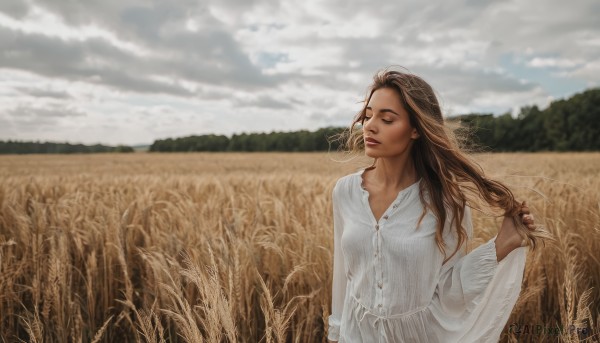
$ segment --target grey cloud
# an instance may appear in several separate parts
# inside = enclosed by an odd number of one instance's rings
[[[353,20],[355,13],[367,13],[374,18],[382,25],[381,30],[384,34],[374,40],[389,39],[379,46],[383,48],[392,44],[399,44],[407,48],[416,50],[429,44],[434,44],[440,52],[451,43],[476,39],[482,42],[494,41],[503,44],[495,53],[522,53],[528,48],[532,48],[538,53],[557,53],[561,55],[581,55],[582,47],[578,46],[574,38],[585,33],[598,32],[600,28],[598,17],[600,13],[600,3],[593,0],[580,0],[575,4],[558,0],[544,0],[522,1],[518,4],[513,1],[494,1],[450,0],[427,5],[416,1],[402,1],[402,6],[382,0],[375,0],[362,9],[363,2],[352,2],[354,13],[339,1],[330,3],[330,10],[349,20]],[[426,34],[433,33],[444,36],[443,40],[438,40],[432,43],[420,41],[416,38],[422,33]],[[600,50],[587,51],[585,56],[595,58],[600,55]],[[463,32],[466,36],[447,36],[451,33]],[[379,54],[380,50],[374,49],[373,54]],[[350,47],[360,50],[361,45]],[[394,43],[394,38],[398,39],[400,43]],[[384,12],[385,16],[376,15]],[[361,43],[372,41],[368,39]],[[545,8],[552,10],[539,10]]]
[[[66,106],[60,105],[49,105],[46,107],[42,108],[29,105],[21,105],[7,111],[7,115],[12,118],[21,119],[43,120],[45,119],[67,117],[80,117],[88,115],[80,110]]]
[[[309,114],[309,119],[312,121],[316,121],[322,126],[349,126],[353,119],[356,114],[349,111],[347,112],[334,112],[324,113],[320,111],[316,111]]]
[[[5,118],[1,116],[0,117],[0,140],[6,140],[8,136],[9,137],[14,136],[16,133],[14,129],[14,125],[13,120]]]
[[[186,77],[196,81],[204,83],[238,87],[244,89],[258,89],[273,86],[282,81],[284,77],[263,75],[259,68],[253,65],[247,56],[240,48],[229,33],[221,31],[201,32],[194,33],[180,32],[169,35],[165,40],[164,47],[172,51],[185,52],[185,56],[180,56],[175,60],[176,64],[164,65],[154,65],[161,70],[173,72],[182,77]]]
[[[145,77],[144,72],[138,73],[125,72],[120,70],[113,69],[109,70],[103,70],[93,75],[91,81],[100,84],[106,84],[116,86],[117,89],[125,91],[130,91],[146,93],[161,93],[174,95],[187,96],[194,94],[181,86],[168,84],[151,80]]]
[[[219,85],[251,90],[271,87],[283,81],[285,77],[264,75],[259,68],[252,63],[229,32],[204,8],[196,9],[202,15],[204,28],[197,32],[185,31],[180,27],[185,20],[186,7],[163,3],[153,6],[131,5],[117,6],[92,4],[88,10],[74,4],[75,11],[66,11],[65,2],[44,2],[46,8],[57,11],[72,22],[81,25],[104,20],[101,14],[115,13],[123,22],[111,22],[110,31],[118,32],[120,37],[151,50],[170,55],[169,59],[133,56],[113,46],[103,39],[95,38],[82,41],[67,41],[39,34],[25,34],[0,27],[0,39],[8,43],[4,48],[4,54],[0,55],[0,66],[32,71],[46,76],[103,83],[118,89],[140,92],[159,93],[188,96],[193,94],[177,84],[168,84],[149,79],[146,75],[155,74],[176,80],[181,79],[208,85]],[[100,13],[89,12],[97,7],[101,8]],[[180,29],[172,29],[173,24],[177,24]]]
[[[323,68],[327,75],[320,77],[294,75],[304,80],[337,90],[347,90],[352,87],[366,88],[374,72],[383,67],[399,64],[424,77],[437,89],[443,92],[446,99],[454,103],[468,104],[483,93],[507,93],[530,92],[540,86],[534,82],[524,83],[519,80],[520,75],[489,71],[497,69],[499,56],[509,53],[524,54],[529,46],[536,52],[552,51],[556,54],[582,53],[572,38],[584,29],[598,31],[600,27],[597,20],[599,6],[590,0],[570,12],[577,13],[577,19],[564,20],[565,16],[555,11],[532,10],[537,4],[526,5],[532,9],[524,11],[520,9],[507,15],[495,15],[499,13],[508,14],[508,8],[515,6],[514,2],[495,2],[451,1],[416,9],[415,2],[403,2],[403,6],[388,7],[381,1],[375,1],[370,8],[361,8],[362,2],[352,2],[354,13],[365,11],[382,23],[381,31],[386,34],[370,39],[337,38],[312,42],[314,46],[334,44],[344,51],[338,65]],[[479,49],[465,52],[466,57],[474,60],[444,61],[444,52],[453,48],[453,44],[460,45],[469,41],[477,42],[471,49]],[[339,75],[351,71],[364,76],[364,85],[354,85],[339,80]],[[339,1],[329,4],[332,11],[341,16],[348,15],[347,20],[354,19],[351,11]],[[433,63],[415,61],[411,54],[429,50],[440,56],[432,56]],[[431,43],[417,38],[420,33],[435,33],[435,40]],[[594,60],[600,49],[578,57],[588,60]],[[553,1],[557,8],[573,8],[573,4]],[[359,67],[351,67],[348,61],[360,61]],[[374,11],[381,11],[385,16],[376,16]],[[308,37],[298,44],[308,44]],[[394,52],[394,48],[401,48],[402,53]],[[559,21],[551,16],[562,16]],[[469,68],[466,62],[474,62]]]
[[[158,1],[132,0],[123,1],[117,0],[91,1],[82,2],[76,1],[52,0],[44,0],[42,1],[36,1],[36,5],[40,6],[52,12],[60,14],[63,19],[68,23],[72,25],[78,25],[94,23],[114,28],[119,21],[120,15],[125,8],[133,8],[146,6],[151,7],[160,2]]]
[[[336,76],[349,71],[356,72],[364,76],[365,83],[360,90],[370,82],[371,76],[376,70],[390,65],[401,64],[418,74],[423,74],[437,88],[441,90],[454,102],[468,103],[482,92],[512,93],[530,91],[539,86],[534,83],[522,83],[516,76],[486,71],[486,66],[493,68],[498,65],[498,57],[508,53],[524,54],[527,48],[533,48],[535,53],[573,54],[585,60],[597,60],[600,56],[600,50],[588,51],[578,46],[574,38],[583,34],[600,31],[600,25],[597,19],[600,12],[600,2],[589,0],[580,2],[576,5],[556,0],[550,2],[523,2],[519,5],[508,1],[448,1],[427,5],[414,1],[403,2],[401,6],[382,0],[349,2],[341,1],[328,2],[330,11],[345,20],[352,21],[357,13],[366,13],[380,24],[382,35],[366,39],[338,38],[311,42],[314,46],[332,44],[341,48],[344,53],[337,66],[324,68],[328,74],[324,77],[304,77],[331,89],[347,90],[350,85],[346,82],[340,83]],[[462,44],[469,41],[477,42],[472,53],[477,67],[465,67],[465,61],[448,63],[429,63],[413,61],[410,54],[430,50],[442,62],[444,52],[453,48],[452,44]],[[432,43],[418,39],[420,33],[434,33],[439,37]],[[361,62],[358,67],[351,67],[348,62],[353,60]],[[404,52],[400,55],[392,48],[400,48]],[[550,11],[540,11],[539,8],[554,8]],[[573,15],[565,16],[562,10]],[[411,62],[407,64],[405,57]]]
[[[140,63],[135,58],[120,51],[104,41],[97,39],[92,39],[82,43],[72,42],[37,34],[25,34],[0,27],[0,40],[5,41],[4,53],[0,55],[0,66],[5,67],[26,70],[50,77],[104,84],[125,90],[150,93],[156,92],[179,95],[190,95],[188,91],[179,86],[174,86],[148,79],[148,70],[140,67]],[[106,65],[96,66],[94,61],[99,61]]]
[[[563,56],[581,56],[581,50],[577,43],[575,38],[581,34],[593,32],[597,34],[600,29],[598,18],[600,14],[600,5],[597,1],[589,0],[581,0],[576,3],[553,0],[545,1],[524,1],[517,7],[509,3],[498,3],[491,10],[474,17],[477,19],[467,28],[481,38],[489,38],[504,43],[501,53],[513,52],[521,55],[528,48],[532,48],[535,54],[544,54],[551,53]],[[586,57],[598,56],[600,52],[596,49],[595,53],[590,52]],[[540,8],[547,8],[552,10],[540,11]]]
[[[34,107],[29,104],[24,104],[6,111],[0,118],[0,124],[2,124],[1,134],[8,136],[27,136],[31,133],[40,132],[46,133],[56,129],[61,118],[79,118],[87,115],[80,110],[59,105],[49,106],[44,108]]]
[[[24,117],[13,120],[13,129],[12,131],[20,135],[24,133],[39,132],[44,131],[48,131],[56,128],[57,121],[53,118],[44,117],[38,118]]]
[[[70,100],[71,96],[68,92],[59,90],[54,90],[46,88],[45,89],[41,88],[31,87],[17,87],[16,90],[23,94],[29,95],[33,97],[42,98],[68,99]]]
[[[486,52],[491,60],[510,49],[525,48],[514,43],[507,38],[543,41],[539,36],[548,27],[556,27],[563,31],[590,24],[594,17],[590,15],[582,16],[577,24],[569,22],[536,26],[524,19],[548,16],[546,12],[539,14],[530,11],[527,16],[516,13],[512,16],[496,18],[493,14],[507,6],[508,2],[484,1],[449,1],[425,6],[419,1],[406,1],[402,6],[381,0],[371,1],[334,1],[324,4],[327,14],[348,21],[354,20],[357,15],[367,13],[367,17],[382,23],[383,36],[367,39],[317,39],[306,37],[291,43],[303,46],[339,46],[344,52],[338,66],[321,68],[331,77],[323,78],[292,73],[278,76],[264,75],[260,68],[286,58],[285,50],[259,56],[259,66],[254,65],[233,37],[233,30],[211,14],[208,7],[214,4],[189,1],[181,3],[167,3],[156,1],[112,1],[81,4],[54,0],[48,0],[39,5],[61,14],[70,24],[79,25],[93,22],[104,25],[122,38],[153,50],[168,53],[173,57],[168,60],[132,57],[106,43],[86,41],[79,48],[73,44],[56,47],[68,56],[47,56],[54,64],[52,69],[64,76],[70,72],[87,80],[100,80],[117,88],[142,92],[158,92],[186,96],[191,94],[182,87],[150,80],[144,75],[153,73],[176,79],[180,78],[208,85],[216,85],[253,91],[271,88],[293,79],[297,79],[335,89],[347,89],[347,81],[339,82],[335,76],[350,69],[362,73],[369,79],[371,74],[378,69],[393,64],[403,63],[403,56],[393,55],[393,48],[400,46],[408,53],[427,47],[429,43],[417,39],[419,34],[433,31],[444,33],[456,28],[471,32],[473,36],[497,43]],[[215,4],[238,16],[257,4],[270,6],[275,13],[280,5],[275,1],[248,1],[232,0]],[[199,32],[184,31],[181,27],[189,14],[201,19]],[[84,58],[89,53],[115,67],[108,69],[86,65]],[[467,37],[448,38],[434,43],[441,52],[449,44]],[[325,19],[314,17],[315,13],[305,13],[303,19],[317,23]],[[347,64],[352,59],[360,62],[359,68],[349,68]],[[40,49],[48,55],[53,47],[45,46]],[[24,38],[19,47],[30,45]],[[462,73],[461,66],[456,65],[457,73]],[[499,80],[500,85],[506,84],[506,80]],[[505,29],[510,26],[511,35]],[[377,13],[387,13],[383,17]]]
[[[21,0],[4,0],[0,2],[0,12],[4,13],[14,18],[20,18],[27,14],[28,10],[28,5],[25,1]]]
[[[122,9],[119,17],[121,21],[119,31],[124,33],[131,32],[145,41],[159,41],[161,36],[161,30],[163,30],[163,26],[171,20],[186,14],[184,13],[178,13],[179,8],[173,6],[172,4],[166,2],[155,6],[131,6]]]
[[[281,101],[272,96],[262,95],[256,98],[248,100],[242,99],[235,99],[233,103],[237,106],[246,107],[255,107],[273,109],[290,109],[294,107],[292,102]],[[295,102],[298,103],[297,99]]]
[[[417,67],[412,71],[421,76],[431,84],[436,89],[444,89],[447,93],[452,94],[453,99],[463,102],[467,102],[471,99],[476,98],[478,93],[483,92],[497,92],[501,93],[508,92],[532,91],[538,84],[530,83],[522,83],[517,79],[508,75],[491,72],[487,72],[483,70],[462,68],[449,66],[450,67],[439,68]]]

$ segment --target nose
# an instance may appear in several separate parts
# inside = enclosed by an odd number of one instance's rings
[[[377,130],[377,129],[374,118],[372,118],[369,120],[364,122],[363,127],[364,131],[372,132],[376,132]]]

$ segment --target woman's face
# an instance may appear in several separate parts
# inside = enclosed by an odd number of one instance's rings
[[[366,111],[365,119],[363,123],[363,137],[365,144],[365,152],[367,156],[375,158],[382,158],[397,157],[406,154],[410,154],[413,141],[419,137],[417,130],[410,125],[409,115],[402,104],[399,96],[394,89],[386,88],[382,88],[375,91],[372,95],[367,106]]]

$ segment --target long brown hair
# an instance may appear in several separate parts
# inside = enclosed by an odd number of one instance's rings
[[[460,149],[456,136],[444,123],[444,119],[437,99],[431,86],[420,77],[410,73],[386,69],[375,74],[362,109],[355,117],[351,126],[344,135],[345,147],[351,151],[360,151],[364,148],[362,130],[354,128],[358,124],[363,124],[369,100],[375,91],[382,88],[387,88],[395,90],[409,115],[411,125],[416,128],[420,136],[414,143],[412,150],[412,157],[417,173],[422,179],[420,185],[420,198],[425,210],[430,209],[437,219],[436,243],[445,256],[445,243],[443,239],[443,230],[449,211],[457,232],[458,242],[456,249],[444,262],[450,259],[460,248],[467,239],[466,229],[462,225],[467,198],[467,194],[475,194],[489,205],[503,210],[505,216],[511,216],[521,236],[527,238],[528,244],[535,248],[538,241],[551,237],[541,226],[532,232],[523,225],[519,215],[521,204],[516,201],[510,189],[501,182],[487,178],[480,166],[469,158],[467,154]],[[424,192],[428,193],[430,201],[426,201]]]

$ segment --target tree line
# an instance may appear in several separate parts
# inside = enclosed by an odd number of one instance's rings
[[[491,114],[470,114],[457,117],[453,120],[460,120],[463,132],[467,132],[471,138],[471,143],[495,151],[600,151],[600,89],[591,89],[577,94],[566,100],[553,101],[548,108],[541,110],[536,106],[527,106],[520,109],[518,115],[514,118],[509,112],[495,117]]]
[[[552,102],[548,108],[541,110],[536,105],[522,107],[515,117],[509,112],[498,116],[482,113],[473,113],[449,118],[451,122],[460,122],[459,135],[467,137],[466,143],[467,147],[500,152],[519,151],[591,151],[600,150],[600,89],[590,89],[566,99]],[[252,133],[235,134],[230,138],[223,135],[204,135],[162,140],[157,140],[150,146],[150,151],[164,152],[185,151],[235,151],[242,152],[265,151],[318,151],[337,150],[342,141],[332,139],[346,128],[340,127],[328,127],[312,132],[306,130],[290,132]]]
[[[67,143],[39,142],[9,141],[0,141],[0,154],[59,154],[82,153],[94,153],[117,152],[135,152],[132,147],[120,145],[115,147],[102,145],[99,144],[93,145],[73,144]]]
[[[493,151],[600,151],[600,89],[590,89],[566,99],[552,102],[546,109],[542,110],[535,105],[522,107],[516,116],[506,113],[498,116],[482,113],[472,113],[450,118],[449,121],[460,122],[459,132],[468,137],[466,146]],[[230,137],[213,134],[155,140],[148,150],[152,152],[187,152],[198,151],[221,152],[231,151],[240,152],[276,151],[283,152],[336,151],[342,142],[335,137],[346,129],[342,127],[328,127],[313,131],[304,130],[289,132],[251,133],[234,134]],[[126,146],[113,147],[100,145],[87,146],[80,144],[74,145],[67,143],[0,141],[0,153],[15,153],[19,154],[34,153],[81,153],[104,152],[134,152],[133,148]]]
[[[291,132],[251,133],[234,134],[230,138],[224,135],[216,135],[212,134],[171,139],[157,140],[151,145],[149,151],[154,152],[199,151],[223,152],[227,151],[248,152],[268,151],[293,152],[326,151],[329,149],[337,150],[339,145],[338,141],[331,138],[344,130],[344,128],[328,127],[313,131],[303,130]]]

